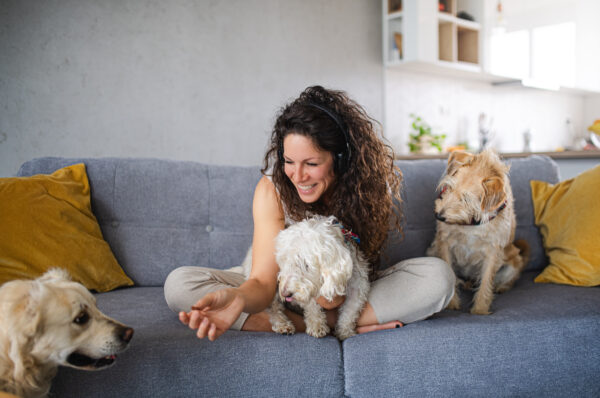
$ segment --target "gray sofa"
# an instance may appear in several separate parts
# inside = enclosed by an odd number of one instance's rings
[[[530,265],[512,290],[496,297],[490,316],[473,316],[467,312],[447,311],[403,328],[355,336],[341,343],[332,336],[317,340],[304,334],[289,336],[263,333],[229,331],[215,342],[197,339],[192,331],[180,324],[165,303],[162,286],[168,272],[179,266],[192,265],[226,268],[240,264],[252,238],[251,202],[254,188],[260,176],[259,167],[239,167],[150,159],[87,159],[39,158],[25,163],[17,174],[21,176],[48,173],[67,165],[85,162],[91,185],[92,205],[105,237],[126,273],[135,281],[136,286],[96,295],[101,310],[136,329],[129,351],[123,353],[113,367],[96,373],[61,368],[52,388],[52,397],[224,397],[228,396],[297,397],[462,396],[600,396],[600,289],[533,283],[533,279],[547,263],[539,233],[534,223],[529,184],[530,179],[558,182],[558,169],[550,158],[535,156],[511,161],[511,177],[518,223],[517,238],[525,238],[533,249]],[[436,185],[446,164],[444,160],[398,161],[404,176],[404,240],[388,244],[383,266],[411,257],[423,256],[434,235],[435,221],[432,211]]]

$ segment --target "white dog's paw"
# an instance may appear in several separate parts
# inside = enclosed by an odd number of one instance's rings
[[[290,335],[295,333],[295,328],[293,324],[290,320],[286,320],[288,321],[278,322],[272,324],[272,330],[277,333],[282,334]]]
[[[310,335],[317,338],[321,338],[327,335],[330,331],[330,330],[329,326],[325,323],[323,323],[307,322],[306,329],[306,334]]]
[[[341,341],[342,341],[357,334],[355,328],[354,328],[350,326],[339,327],[339,325],[336,329],[335,333],[337,338]]]

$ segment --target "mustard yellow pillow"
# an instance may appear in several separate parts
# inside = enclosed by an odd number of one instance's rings
[[[70,272],[74,280],[81,283],[89,289],[104,292],[123,286],[132,286],[133,282],[120,267],[109,246],[103,238],[99,225],[91,209],[90,188],[84,164],[78,164],[58,170],[50,175],[37,175],[30,177],[0,178],[0,285],[10,280],[36,278],[50,268],[55,267],[64,268]]]
[[[600,165],[573,178],[554,185],[538,181],[530,181],[536,225],[540,228],[546,252],[549,258],[549,265],[535,278],[535,282],[544,283],[555,283],[579,286],[595,286],[600,285]]]

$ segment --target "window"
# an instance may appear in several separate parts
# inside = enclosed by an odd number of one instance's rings
[[[574,22],[561,23],[510,32],[506,32],[500,29],[492,34],[490,45],[490,70],[492,74],[534,81],[547,86],[563,86],[574,87],[576,82],[576,26]]]

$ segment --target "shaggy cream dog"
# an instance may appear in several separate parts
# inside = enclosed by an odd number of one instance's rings
[[[276,260],[280,270],[278,277],[278,291],[269,310],[273,331],[283,334],[293,334],[296,329],[284,312],[284,302],[302,308],[306,325],[306,333],[317,338],[324,337],[330,331],[323,308],[315,300],[320,296],[330,301],[336,296],[345,296],[345,300],[339,309],[338,318],[335,329],[335,334],[339,339],[343,340],[356,334],[356,322],[366,302],[370,286],[368,278],[368,265],[355,242],[358,238],[339,223],[335,217],[315,217],[296,223],[281,231],[276,238]],[[251,250],[242,264],[243,272],[248,278],[251,266]]]
[[[508,176],[508,168],[493,151],[487,150],[477,155],[460,152],[454,152],[449,156],[447,168],[438,187],[439,196],[435,203],[435,215],[437,219],[437,228],[435,238],[427,252],[431,256],[437,256],[450,264],[457,275],[457,286],[464,283],[460,278],[468,279],[478,285],[471,310],[472,314],[489,314],[494,292],[502,292],[508,290],[518,278],[527,261],[528,253],[528,244],[524,241],[513,242],[516,224],[513,202],[513,196]],[[451,309],[460,309],[460,299],[456,288],[455,295],[447,307]]]
[[[0,391],[12,393],[22,397],[41,397],[46,396],[59,365],[88,370],[102,369],[114,363],[117,354],[126,348],[133,335],[133,329],[125,326],[106,316],[97,309],[95,298],[82,284],[71,281],[67,272],[60,269],[52,269],[36,280],[20,280],[8,282],[0,287]]]

